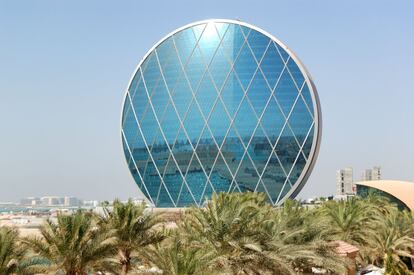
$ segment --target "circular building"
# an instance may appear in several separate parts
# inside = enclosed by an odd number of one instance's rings
[[[312,169],[318,153],[321,134],[321,115],[317,92],[310,76],[303,65],[288,47],[271,35],[256,27],[243,22],[231,20],[209,20],[190,24],[174,31],[162,39],[149,50],[137,67],[127,88],[122,111],[122,141],[127,164],[135,181],[148,200],[158,207],[180,207],[192,205],[200,205],[215,192],[239,192],[250,191],[266,193],[269,202],[275,205],[280,204],[287,198],[294,198],[304,185]]]

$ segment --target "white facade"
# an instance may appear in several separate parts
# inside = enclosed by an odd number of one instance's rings
[[[353,169],[349,167],[347,168],[341,169],[337,171],[337,190],[336,194],[339,195],[348,195],[355,194],[355,189],[353,181]]]
[[[363,171],[361,179],[363,181],[380,180],[381,180],[381,167],[377,166],[376,166],[371,169],[367,169]]]

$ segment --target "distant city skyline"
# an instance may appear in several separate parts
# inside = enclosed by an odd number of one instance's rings
[[[202,2],[178,1],[163,3],[163,8],[159,9],[160,2],[147,2],[125,1],[121,2],[83,1],[58,2],[49,0],[41,1],[0,1],[0,173],[0,201],[17,201],[22,197],[66,194],[84,199],[109,200],[116,198],[124,199],[141,195],[129,172],[123,156],[120,133],[121,104],[128,80],[139,61],[155,42],[178,27],[194,21],[212,18],[240,19],[264,29],[273,34],[290,47],[301,59],[311,73],[321,100],[323,127],[321,150],[313,172],[298,198],[305,198],[335,194],[336,170],[351,166],[356,172],[379,164],[385,172],[383,178],[413,181],[412,161],[414,128],[410,120],[414,117],[412,80],[414,57],[412,53],[414,19],[412,15],[414,5],[413,1],[348,1],[343,3],[327,1],[308,2],[300,1],[278,2],[256,1],[254,5],[245,6],[235,1],[214,1]]]

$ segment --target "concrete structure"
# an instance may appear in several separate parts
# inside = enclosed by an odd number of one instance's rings
[[[313,168],[319,150],[321,133],[321,111],[316,89],[311,77],[296,55],[286,45],[270,34],[252,25],[237,20],[208,20],[190,24],[174,31],[154,45],[139,63],[126,91],[121,117],[121,136],[126,161],[134,180],[150,202],[157,207],[183,207],[191,205],[201,206],[215,192],[240,192],[247,191],[264,192],[272,205],[280,205],[286,198],[294,198],[305,184]]]
[[[362,174],[361,181],[379,180],[381,180],[381,167],[377,166],[375,166],[371,169],[368,169],[364,170]]]
[[[356,193],[355,187],[353,181],[353,169],[350,167],[346,167],[348,168],[341,169],[337,171],[336,180],[337,184],[337,188],[336,195],[342,196],[345,195],[352,195]]]
[[[393,180],[372,180],[370,181],[366,181],[356,182],[357,190],[357,194],[361,196],[366,196],[369,192],[373,192],[377,194],[382,195],[388,198],[393,202],[397,203],[400,208],[406,208],[410,210],[414,210],[414,182],[399,181]]]

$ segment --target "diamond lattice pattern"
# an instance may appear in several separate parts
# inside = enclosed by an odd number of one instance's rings
[[[138,69],[128,90],[123,110],[122,133],[125,155],[132,174],[139,187],[148,199],[158,207],[179,207],[191,205],[200,205],[215,192],[237,192],[250,191],[265,192],[273,205],[282,201],[300,177],[308,160],[314,138],[314,106],[310,90],[303,74],[293,59],[279,44],[260,32],[238,24],[211,22],[182,30],[167,38],[150,53]]]

